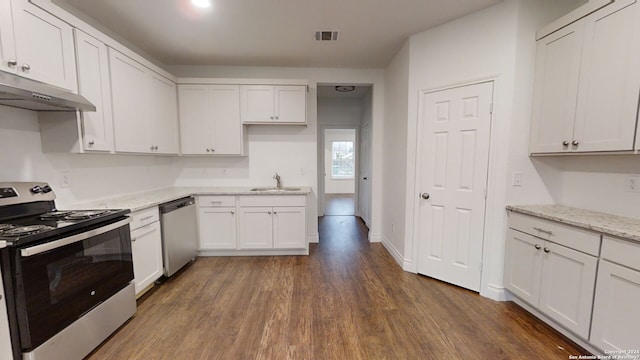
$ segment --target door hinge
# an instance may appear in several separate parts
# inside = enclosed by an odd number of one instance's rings
[[[488,189],[486,186],[484,189],[484,197],[486,200],[488,193]]]
[[[494,105],[492,102],[490,105],[490,114],[494,113],[493,112],[493,109]]]

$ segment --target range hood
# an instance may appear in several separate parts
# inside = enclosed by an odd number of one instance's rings
[[[74,111],[78,110],[87,111],[96,111],[96,107],[83,97],[65,90],[46,84],[21,77],[14,74],[0,71],[0,105],[3,105],[20,108],[38,111]]]

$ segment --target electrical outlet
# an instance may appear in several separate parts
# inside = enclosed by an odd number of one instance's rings
[[[630,175],[626,177],[625,182],[625,190],[628,192],[639,192],[640,194],[640,175]]]
[[[62,172],[61,171],[60,183],[60,187],[63,188],[67,188],[71,185],[71,181],[70,172],[66,171]]]
[[[522,185],[523,177],[523,173],[521,172],[513,172],[512,179],[512,186],[517,187],[521,187]]]

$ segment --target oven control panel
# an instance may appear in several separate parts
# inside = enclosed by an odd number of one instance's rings
[[[50,201],[55,200],[55,194],[50,186],[44,182],[20,182],[6,183],[0,182],[0,206],[27,203],[37,201]]]
[[[15,188],[11,187],[4,187],[0,188],[0,199],[15,197],[18,197],[18,194]]]

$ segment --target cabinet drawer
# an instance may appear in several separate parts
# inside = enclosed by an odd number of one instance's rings
[[[595,256],[599,256],[600,240],[600,234],[571,226],[535,217],[512,212],[509,215],[509,227],[516,230],[580,251]]]
[[[230,196],[198,196],[198,207],[236,207],[236,197],[232,195]]]
[[[621,265],[640,271],[640,243],[635,243],[631,241],[605,236],[603,237],[602,252],[602,258]]]
[[[157,206],[152,208],[138,211],[131,214],[130,216],[132,220],[130,224],[130,228],[132,231],[139,228],[157,221],[159,221],[159,214]]]
[[[267,206],[306,206],[306,196],[296,195],[266,195],[254,196],[248,195],[250,196],[239,196],[239,206],[258,206],[262,207]]]

